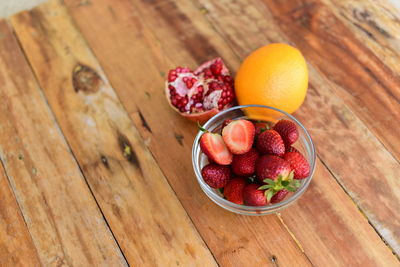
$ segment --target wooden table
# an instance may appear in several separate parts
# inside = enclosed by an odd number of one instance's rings
[[[43,5],[0,22],[0,256],[0,266],[334,266],[399,266],[400,234],[400,11],[384,1],[310,0],[250,0],[230,1],[192,0],[188,1],[168,0],[52,0]],[[166,71],[178,65],[193,67],[219,55],[236,71],[242,59],[253,49],[272,42],[286,42],[300,48],[309,63],[310,85],[305,103],[295,114],[309,130],[316,144],[318,155],[315,176],[308,191],[296,204],[278,214],[260,217],[246,217],[227,212],[211,202],[200,189],[192,170],[190,152],[197,127],[170,109],[163,93]]]

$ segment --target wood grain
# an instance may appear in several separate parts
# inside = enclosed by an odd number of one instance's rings
[[[0,163],[0,244],[0,266],[39,266],[41,263],[34,245],[15,198],[5,175],[2,165]]]
[[[396,71],[389,68],[382,59],[365,46],[362,40],[357,39],[356,35],[338,19],[329,8],[318,0],[309,0],[305,1],[283,1],[278,4],[270,1],[264,1],[280,28],[293,43],[302,50],[307,59],[319,69],[333,85],[334,90],[352,109],[393,155],[400,161],[400,131],[393,131],[392,122],[400,120],[400,77]],[[380,38],[390,38],[386,36]],[[372,12],[370,16],[374,16]]]
[[[174,113],[170,119],[159,119],[169,113],[164,99],[159,93],[162,88],[162,72],[176,64],[186,62],[201,61],[221,53],[230,65],[236,68],[240,61],[230,52],[230,48],[242,58],[251,50],[267,42],[276,41],[286,41],[285,36],[274,23],[271,15],[262,15],[259,11],[266,7],[262,5],[258,6],[250,2],[233,5],[226,2],[204,2],[195,8],[186,2],[177,4],[169,1],[154,1],[144,4],[135,1],[131,9],[127,5],[125,14],[114,5],[110,7],[118,17],[107,14],[107,8],[100,3],[84,7],[76,7],[72,1],[67,1],[78,24],[105,69],[127,108],[131,111],[137,125],[142,125],[142,134],[180,197],[185,197],[184,193],[174,181],[183,173],[191,173],[183,166],[171,166],[170,161],[190,162],[178,156],[171,159],[163,157],[163,145],[158,144],[160,139],[162,144],[171,143],[175,133],[165,133],[165,128],[169,128],[182,137],[182,145],[173,148],[176,154],[188,153],[193,139],[193,130],[183,120],[173,119]],[[388,263],[393,263],[395,259],[361,214],[357,213],[353,203],[338,184],[331,181],[322,185],[333,192],[321,203],[316,199],[303,208],[287,210],[282,216],[287,225],[295,235],[313,263],[325,264],[334,258],[337,265],[345,265],[360,255],[370,255],[370,248],[378,248],[376,252],[367,257],[364,262],[357,263],[382,264],[382,258]],[[343,135],[359,136],[370,146],[356,144],[351,147],[344,146],[337,148],[338,152],[329,157],[331,162],[339,153],[351,153],[355,148],[362,153],[367,149],[378,149],[378,155],[395,175],[397,164],[390,155],[332,91],[318,72],[312,68],[311,74],[315,87],[311,89],[305,105],[307,112],[298,114],[310,129],[319,146],[328,135],[332,143],[343,142]],[[136,14],[148,18],[141,26],[135,26],[137,38],[127,38],[134,28],[129,22]],[[296,225],[296,220],[307,224],[309,220],[324,213],[324,220],[319,220],[310,226],[313,230],[304,230]],[[331,231],[344,236],[343,240],[319,238],[320,229],[326,229],[328,237]],[[228,43],[224,43],[211,27],[204,22],[202,12],[215,19],[210,21]],[[145,92],[125,89],[123,85],[130,81],[134,89],[135,81],[147,88]],[[102,16],[104,25],[90,25],[89,15]],[[338,116],[339,112],[343,112],[356,129],[354,133]],[[376,225],[384,225],[392,215],[387,208]],[[187,48],[196,43],[192,39],[198,39],[197,50],[193,56],[187,56]],[[336,250],[342,253],[341,257],[331,256],[321,259],[321,248],[324,255],[330,255]],[[97,37],[101,33],[107,35],[113,42],[111,43]],[[149,80],[149,71],[140,71],[143,65],[154,71]],[[315,178],[326,177],[327,170],[318,172]],[[320,194],[319,188],[311,188],[309,195]],[[338,218],[348,218],[341,225],[335,225]],[[322,128],[328,118],[333,121],[331,126]],[[100,30],[106,25],[111,25],[107,34]],[[336,135],[336,126],[347,130]],[[322,106],[329,98],[333,100],[321,110]],[[181,18],[182,24],[172,20],[177,17]],[[368,214],[372,220],[376,208]],[[211,44],[207,43],[203,46],[202,40],[210,40]],[[332,147],[328,146],[324,150],[326,155]],[[246,16],[237,17],[244,9]],[[375,162],[371,151],[367,156]],[[253,28],[251,21],[260,21]],[[168,10],[168,15],[160,15],[164,10]],[[316,89],[323,85],[322,94]],[[216,19],[222,17],[223,21],[218,24]],[[389,179],[396,188],[396,180]],[[310,208],[321,204],[321,209]],[[328,221],[331,227],[323,228]],[[320,112],[327,116],[316,116]],[[191,24],[184,18],[191,18]],[[313,114],[314,121],[307,114]],[[353,238],[361,232],[360,238]],[[157,76],[159,83],[154,85]],[[301,219],[289,221],[296,217]],[[370,240],[368,244],[362,240]],[[152,29],[149,33],[145,28]],[[329,208],[326,212],[322,207]]]
[[[145,146],[140,136],[107,80],[96,59],[92,54],[68,15],[65,8],[60,5],[58,1],[51,1],[36,9],[16,16],[11,20],[17,35],[60,125],[105,217],[129,264],[141,266],[217,266],[216,262],[187,215],[152,156]]]
[[[97,1],[85,6],[78,6],[76,1],[67,2],[81,30],[103,67],[123,103],[131,113],[145,140],[179,198],[220,265],[225,266],[275,266],[277,261],[280,266],[309,265],[308,260],[276,216],[268,216],[260,218],[239,216],[223,210],[208,200],[197,184],[191,165],[190,153],[193,140],[197,127],[193,124],[189,123],[171,110],[163,96],[164,72],[176,64],[197,61],[183,48],[195,45],[199,50],[196,55],[199,61],[215,56],[221,52],[227,60],[235,56],[221,44],[225,42],[209,28],[199,12],[192,9],[192,20],[184,19],[189,16],[181,13],[182,22],[166,26],[171,21],[165,21],[160,15],[144,13],[147,7],[145,3],[119,1],[110,5],[108,1]],[[181,39],[185,44],[181,44],[175,35],[182,32],[177,32],[164,42],[157,40],[154,32],[149,29],[142,17],[153,18],[163,24],[158,25],[157,37],[164,36],[173,29],[187,28],[189,36],[182,35]],[[176,55],[179,61],[174,63],[166,54]],[[97,24],[88,23],[97,17],[103,18]],[[160,5],[159,8],[165,10],[166,6]],[[222,51],[217,51],[217,46]],[[107,32],[103,30],[107,26]]]
[[[364,0],[365,1],[345,0],[321,0],[335,15],[342,22],[346,25],[358,39],[392,70],[396,74],[400,73],[400,66],[398,63],[400,59],[399,51],[400,49],[400,10],[392,5],[390,0],[386,1]]]
[[[78,266],[103,265],[122,266],[126,264],[101,214],[69,149],[52,116],[27,63],[11,30],[4,21],[0,21],[0,98],[3,102],[0,106],[0,157],[31,235],[42,265],[47,266],[73,265]],[[31,263],[26,266],[35,266],[35,259],[33,254]]]
[[[300,118],[310,132],[316,144],[319,156],[353,200],[365,214],[378,233],[385,239],[397,254],[400,250],[399,242],[400,218],[395,211],[400,209],[399,183],[400,165],[374,135],[372,131],[356,116],[355,112],[347,106],[345,101],[337,95],[335,90],[336,84],[332,82],[321,72],[310,65],[310,88],[306,101],[302,107],[295,115]],[[199,5],[208,10],[207,17],[221,35],[229,42],[229,46],[234,48],[235,52],[242,58],[255,48],[271,42],[289,42],[287,36],[291,36],[295,34],[285,35],[281,28],[281,20],[275,20],[274,14],[269,12],[268,6],[259,1],[244,1],[229,5],[223,1],[216,3],[204,0],[199,0]],[[302,47],[301,51],[307,55],[312,53],[312,57],[319,57],[319,61],[331,62],[332,58],[325,58],[315,50]],[[323,41],[324,36],[313,36],[316,41]],[[253,36],[251,46],[246,39],[246,36]],[[242,15],[238,16],[238,10],[244,11]],[[250,22],[258,21],[257,25]],[[219,21],[220,16],[225,18]],[[377,201],[381,204],[376,205]]]

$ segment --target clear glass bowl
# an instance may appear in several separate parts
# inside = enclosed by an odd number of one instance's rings
[[[300,180],[301,185],[296,192],[290,194],[286,199],[281,202],[264,206],[249,206],[236,204],[226,200],[218,189],[214,189],[207,185],[204,181],[201,174],[201,169],[208,164],[208,158],[201,151],[199,141],[202,134],[200,130],[195,139],[192,150],[192,162],[195,173],[200,186],[206,195],[214,202],[223,208],[232,212],[244,215],[250,215],[257,216],[275,213],[278,211],[287,207],[294,202],[305,192],[309,185],[313,176],[315,168],[316,155],[313,142],[309,134],[303,125],[293,116],[281,110],[272,107],[260,105],[246,105],[244,106],[235,106],[219,113],[210,119],[203,127],[211,132],[216,132],[220,131],[223,121],[227,119],[258,119],[253,116],[250,117],[245,114],[269,114],[268,120],[274,122],[283,119],[293,121],[297,126],[299,133],[299,139],[294,145],[306,158],[310,165],[310,175],[305,179]]]

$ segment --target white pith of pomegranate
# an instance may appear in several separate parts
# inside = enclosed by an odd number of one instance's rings
[[[221,58],[217,58],[204,63],[194,71],[188,68],[178,67],[169,71],[166,87],[166,93],[169,102],[174,109],[190,119],[196,121],[204,122],[220,111],[232,106],[235,97],[234,95],[233,80]]]

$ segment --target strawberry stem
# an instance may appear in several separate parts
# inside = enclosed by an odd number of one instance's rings
[[[200,130],[201,131],[205,133],[209,132],[207,131],[209,130],[207,130],[203,127],[201,125],[199,122],[200,121],[197,121],[198,127]]]
[[[259,187],[258,189],[261,190],[265,190],[264,194],[268,201],[269,202],[272,197],[278,192],[283,189],[285,189],[291,192],[295,192],[301,185],[300,181],[295,179],[293,179],[293,171],[288,175],[289,179],[285,179],[280,175],[276,180],[268,179],[269,178],[262,180],[266,184]]]

